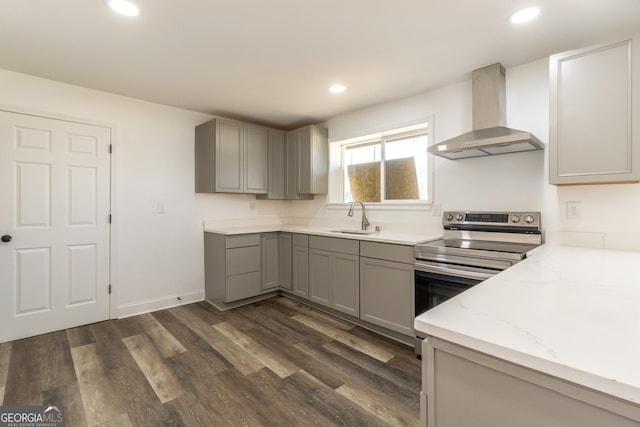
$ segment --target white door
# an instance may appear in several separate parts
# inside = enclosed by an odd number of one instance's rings
[[[111,128],[4,111],[0,111],[0,280],[0,342],[16,339],[108,319],[110,303],[109,292],[110,235],[110,154]]]

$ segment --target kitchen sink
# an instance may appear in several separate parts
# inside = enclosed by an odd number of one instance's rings
[[[340,229],[338,230],[329,230],[330,232],[335,233],[347,234],[368,235],[373,234],[376,232],[374,231],[363,230],[355,229]]]

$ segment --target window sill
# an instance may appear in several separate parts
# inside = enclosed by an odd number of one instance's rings
[[[406,203],[387,203],[365,202],[366,210],[378,210],[382,211],[386,210],[391,211],[419,211],[430,212],[433,208],[433,203],[427,202],[420,203],[416,202]],[[344,210],[349,208],[350,203],[327,203],[327,210]]]

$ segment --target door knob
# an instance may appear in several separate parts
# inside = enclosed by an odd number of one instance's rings
[[[3,235],[0,239],[3,242],[7,243],[11,241],[12,240],[12,236],[10,235]]]

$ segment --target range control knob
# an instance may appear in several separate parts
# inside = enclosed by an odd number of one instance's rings
[[[464,217],[461,213],[456,214],[456,217],[455,217],[457,221],[461,221],[465,218]]]
[[[452,221],[454,217],[455,216],[451,213],[448,213],[446,216],[446,220],[448,221]]]
[[[525,215],[524,221],[529,224],[533,223],[535,220],[534,216],[528,215],[526,217]]]
[[[512,215],[511,218],[511,222],[515,223],[519,223],[520,221],[520,217],[515,215]]]

